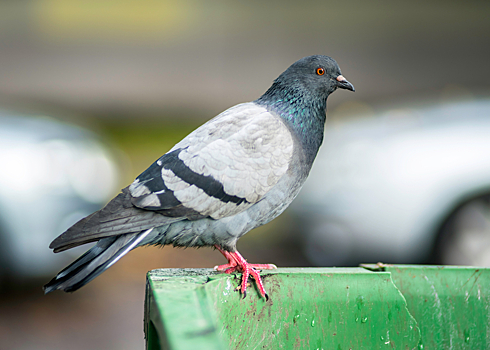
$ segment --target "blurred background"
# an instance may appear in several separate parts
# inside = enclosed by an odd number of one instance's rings
[[[210,249],[143,248],[133,251],[92,283],[71,295],[58,292],[43,296],[41,286],[86,248],[55,255],[48,248],[49,242],[81,217],[98,209],[190,131],[232,105],[257,99],[290,64],[306,55],[325,54],[334,57],[357,92],[337,91],[328,101],[328,121],[325,143],[303,192],[290,209],[277,220],[242,237],[237,247],[250,262],[272,262],[280,266],[354,266],[362,262],[490,265],[490,20],[490,2],[421,1],[265,2],[190,1],[28,0],[0,2],[0,313],[0,349],[143,349],[144,274],[150,269],[168,267],[211,267],[225,262],[220,254]]]

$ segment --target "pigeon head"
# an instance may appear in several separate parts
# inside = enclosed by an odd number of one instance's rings
[[[319,55],[304,57],[293,64],[275,80],[275,84],[281,85],[285,89],[291,88],[295,89],[304,90],[304,93],[308,93],[320,99],[326,99],[330,93],[334,92],[338,88],[354,91],[354,86],[350,83],[342,76],[341,71],[336,61],[331,57]]]
[[[323,130],[326,117],[326,102],[329,95],[339,88],[355,91],[354,86],[344,78],[338,65],[333,58],[321,55],[315,55],[302,58],[294,63],[275,80],[270,88],[255,102],[264,106],[271,111],[281,116],[299,138],[303,145],[314,157],[323,139]]]
[[[276,79],[271,87],[256,102],[267,105],[278,105],[292,103],[296,104],[299,102],[305,106],[326,105],[326,101],[329,95],[338,88],[355,91],[354,86],[343,77],[340,69],[336,61],[331,57],[320,55],[315,55],[302,58],[294,63]]]
[[[265,106],[282,116],[283,118],[293,122],[313,117],[325,121],[326,103],[328,96],[333,92],[339,88],[355,91],[354,86],[343,77],[340,69],[336,61],[331,57],[320,55],[315,55],[302,58],[294,63],[275,80],[270,88],[255,102]]]

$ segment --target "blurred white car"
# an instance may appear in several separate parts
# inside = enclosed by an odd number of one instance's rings
[[[49,276],[58,271],[71,258],[70,254],[55,255],[48,248],[50,241],[79,219],[100,208],[115,192],[118,186],[118,170],[111,151],[92,133],[81,128],[45,117],[29,117],[0,112],[0,281],[7,277],[27,280],[34,277]]]
[[[298,219],[306,256],[314,265],[355,265],[361,262],[414,263],[428,262],[490,266],[490,100],[437,105],[425,108],[389,110],[375,117],[354,119],[327,125],[324,142],[308,180],[300,194],[292,205],[291,211]]]

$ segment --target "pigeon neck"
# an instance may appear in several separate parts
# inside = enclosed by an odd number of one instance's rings
[[[279,115],[298,138],[302,144],[307,155],[308,161],[312,163],[323,140],[324,128],[326,117],[326,98],[313,98],[309,92],[303,89],[285,88],[280,86],[276,81],[255,103],[265,106],[269,110]]]

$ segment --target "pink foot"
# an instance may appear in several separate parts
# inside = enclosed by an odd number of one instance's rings
[[[247,284],[249,276],[252,276],[256,283],[260,293],[262,297],[266,298],[268,301],[268,296],[265,290],[258,270],[269,269],[275,269],[278,267],[273,264],[250,264],[242,257],[238,251],[234,252],[230,252],[223,250],[220,246],[215,246],[225,257],[228,261],[228,264],[216,266],[213,268],[217,271],[222,271],[229,274],[236,271],[242,273],[242,279],[241,284],[239,288],[243,294],[245,299],[246,296]]]

